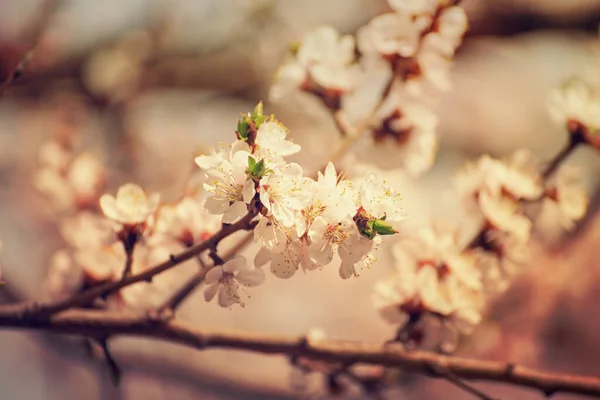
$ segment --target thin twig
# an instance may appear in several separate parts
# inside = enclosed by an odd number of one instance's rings
[[[39,12],[30,34],[31,38],[30,48],[24,55],[13,70],[8,75],[6,79],[0,85],[0,98],[2,98],[4,94],[24,72],[31,60],[32,60],[37,49],[40,41],[50,21],[55,9],[58,8],[59,0],[46,0],[42,5]]]
[[[118,364],[112,355],[110,350],[108,346],[108,340],[105,338],[97,340],[103,353],[105,360],[107,364],[111,380],[114,386],[119,386],[121,379],[122,375],[122,371]]]
[[[0,327],[9,328],[44,329],[52,332],[96,337],[103,335],[110,337],[125,335],[160,339],[201,349],[214,348],[225,348],[249,351],[266,354],[280,354],[290,356],[303,357],[326,362],[345,364],[361,363],[402,369],[411,372],[428,374],[438,366],[463,379],[501,382],[518,386],[536,389],[547,395],[562,392],[600,397],[600,379],[595,377],[571,375],[543,372],[511,364],[462,358],[421,351],[405,351],[399,346],[328,340],[310,341],[303,337],[287,337],[236,331],[204,329],[174,320],[163,322],[150,319],[144,314],[122,311],[70,310],[51,316],[45,320],[0,306]]]

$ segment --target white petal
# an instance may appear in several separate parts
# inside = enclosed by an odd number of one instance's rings
[[[271,252],[265,248],[261,248],[258,252],[255,257],[254,262],[255,267],[260,267],[271,261]]]
[[[223,271],[226,272],[235,274],[235,273],[244,269],[247,268],[247,263],[246,258],[240,255],[241,256],[237,256],[230,260],[226,262],[223,266]]]
[[[283,279],[287,279],[291,277],[297,272],[298,266],[296,260],[292,260],[290,256],[289,252],[286,248],[283,253],[277,254],[273,254],[270,269],[273,274],[277,277]]]
[[[235,201],[223,215],[223,223],[227,223],[230,224],[235,222],[241,218],[246,214],[248,210],[246,204],[241,201]]]
[[[263,270],[258,268],[244,268],[239,271],[235,276],[235,278],[239,283],[243,285],[252,287],[257,286],[263,283],[265,279],[265,275]]]
[[[222,266],[215,266],[207,272],[204,282],[208,285],[219,282],[219,281],[222,277],[223,273],[223,269]]]
[[[206,199],[204,203],[204,208],[211,214],[216,215],[220,215],[224,213],[228,210],[229,206],[229,202],[223,197],[219,196],[211,196]]]
[[[246,204],[249,204],[253,198],[256,192],[254,182],[251,180],[246,180],[244,187],[242,192],[243,200]]]
[[[333,249],[330,243],[322,241],[312,243],[309,247],[309,255],[317,264],[322,265],[328,265],[332,261],[333,255]]]
[[[217,293],[219,286],[218,282],[209,286],[205,288],[204,295],[205,301],[209,302],[214,298]]]
[[[342,263],[340,266],[339,270],[339,274],[342,279],[347,279],[354,275],[356,272],[354,266],[354,264],[350,263]]]

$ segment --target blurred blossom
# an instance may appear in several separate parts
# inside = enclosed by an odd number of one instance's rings
[[[589,133],[593,133],[600,129],[600,97],[595,89],[581,79],[574,79],[566,84],[563,88],[556,90],[552,92],[548,101],[548,107],[552,118],[559,123],[566,127],[570,121],[575,121],[587,128]]]
[[[588,205],[588,197],[582,181],[583,175],[581,170],[577,168],[569,166],[562,166],[557,173],[554,186],[547,189],[539,215],[536,218],[536,225],[542,233],[551,230],[557,231],[570,230],[575,229],[575,223],[585,215]]]
[[[399,324],[405,323],[410,315],[429,312],[441,315],[453,321],[462,329],[468,330],[480,321],[480,311],[483,305],[483,286],[481,282],[481,273],[472,256],[463,253],[458,243],[456,232],[430,228],[421,230],[415,237],[397,242],[393,248],[396,272],[385,280],[378,283],[375,289],[373,300],[383,317],[392,323]]]
[[[47,273],[45,285],[45,289],[49,297],[53,299],[61,299],[66,297],[77,290],[83,284],[83,279],[82,270],[78,264],[76,264],[71,254],[65,249],[57,251],[51,256]]]
[[[161,206],[158,211],[152,239],[163,240],[164,237],[177,240],[187,246],[207,240],[216,232],[221,228],[221,218],[211,214],[206,211],[199,200],[186,196],[178,203],[171,205],[169,204]]]
[[[105,193],[100,199],[100,206],[104,214],[109,218],[123,225],[134,225],[144,223],[157,209],[159,201],[159,193],[154,193],[148,196],[138,185],[129,183],[120,187],[117,193],[116,197]]]

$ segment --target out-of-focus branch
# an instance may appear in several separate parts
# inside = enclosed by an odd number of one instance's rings
[[[45,0],[42,4],[37,17],[31,28],[29,50],[24,55],[13,70],[9,72],[8,76],[0,86],[0,98],[4,96],[5,91],[9,89],[13,84],[24,72],[27,66],[33,57],[41,39],[50,21],[53,14],[59,3],[59,0]]]
[[[0,307],[0,326],[6,328],[18,328],[44,330],[59,333],[96,337],[101,336],[130,335],[161,339],[203,350],[210,348],[227,348],[267,354],[280,354],[348,365],[361,363],[402,369],[408,371],[428,375],[437,370],[447,371],[460,379],[493,381],[539,390],[548,396],[561,392],[600,397],[600,379],[595,377],[571,375],[543,372],[512,364],[475,360],[459,357],[447,356],[429,352],[403,350],[402,346],[370,344],[346,341],[319,340],[314,343],[303,337],[278,336],[237,331],[213,330],[195,327],[172,319],[166,322],[150,318],[146,315],[133,313],[89,310],[69,310],[51,316],[44,320],[12,310],[8,307]]]

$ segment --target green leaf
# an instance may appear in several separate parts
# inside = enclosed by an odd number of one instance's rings
[[[248,156],[248,170],[249,170],[252,175],[254,171],[256,166],[256,161],[252,156]]]
[[[256,120],[256,117],[263,116],[263,104],[261,100],[255,107],[253,111],[252,118],[254,120]]]
[[[247,139],[247,133],[249,126],[247,122],[245,117],[238,121],[237,130],[241,140]]]
[[[259,178],[263,177],[266,172],[265,163],[264,164],[264,159],[262,159],[257,163],[255,165],[254,171],[253,175],[258,178]]]
[[[380,219],[376,220],[372,220],[373,222],[372,227],[373,225],[373,230],[377,233],[381,235],[391,235],[397,233],[399,233],[388,223],[386,223],[383,219]]]

